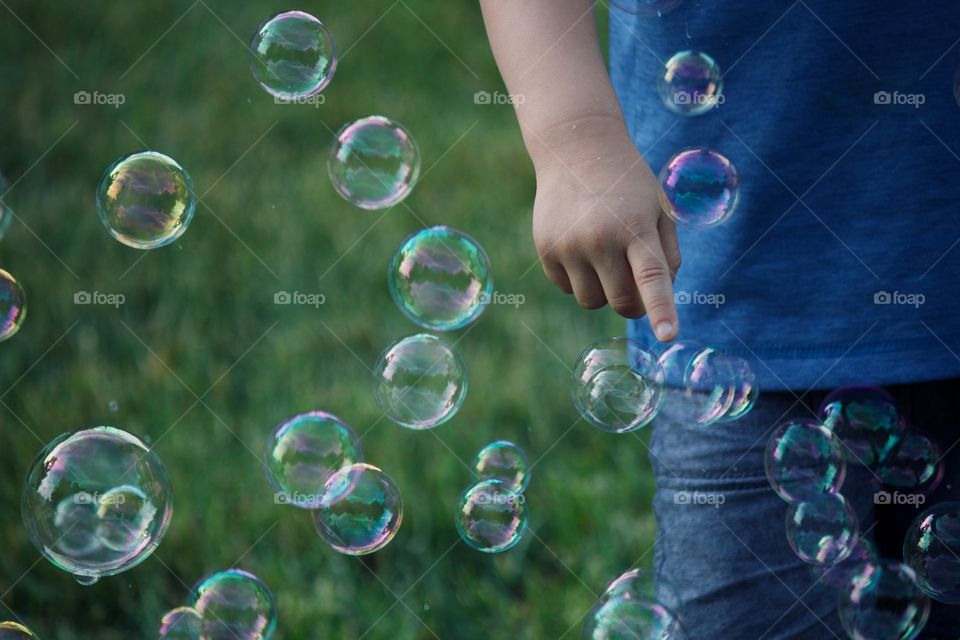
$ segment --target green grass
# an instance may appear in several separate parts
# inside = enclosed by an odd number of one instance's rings
[[[370,29],[392,1],[310,2],[300,6],[328,22],[345,54],[323,106],[277,105],[251,79],[244,44],[261,20],[289,3],[209,0],[191,7],[190,0],[150,3],[18,1],[0,9],[0,75],[4,88],[0,168],[16,186],[5,198],[21,218],[0,243],[0,265],[21,279],[31,301],[23,331],[0,347],[1,504],[0,619],[18,617],[45,639],[152,637],[163,611],[183,603],[197,579],[238,563],[268,582],[279,601],[279,638],[392,638],[577,638],[580,618],[609,579],[644,557],[653,540],[652,482],[644,444],[636,437],[607,435],[580,423],[567,393],[567,369],[584,345],[624,330],[612,311],[584,312],[547,282],[537,264],[529,226],[535,181],[509,106],[474,105],[474,92],[504,90],[486,42],[477,5],[406,0]],[[153,441],[173,481],[175,509],[171,527],[156,553],[136,569],[85,588],[43,560],[28,540],[19,515],[20,484],[41,445],[70,429],[101,424],[116,425]],[[417,330],[393,305],[384,274],[394,247],[412,230],[442,222],[477,237],[491,257],[498,291],[526,296],[522,307],[491,307],[472,328],[454,333],[470,370],[470,391],[458,416],[434,432],[411,432],[379,419],[367,369],[388,342]],[[339,555],[322,544],[304,513],[274,504],[257,457],[266,434],[285,417],[316,407],[338,414],[363,434],[366,456],[398,482],[406,505],[403,526],[390,547],[363,560]],[[144,254],[110,239],[95,214],[94,191],[102,170],[119,156],[146,146],[173,156],[190,172],[203,201],[188,232],[175,245]],[[407,202],[384,215],[352,208],[333,192],[324,168],[332,131],[351,118],[381,113],[406,124],[418,141],[428,172]],[[465,464],[485,442],[514,439],[537,461],[528,493],[532,529],[519,547],[499,556],[485,556],[456,541],[452,505],[471,477]],[[124,294],[126,302],[120,309],[73,305],[73,294],[80,290]],[[321,309],[274,306],[276,290],[324,293]],[[74,105],[78,90],[124,93],[123,107]]]

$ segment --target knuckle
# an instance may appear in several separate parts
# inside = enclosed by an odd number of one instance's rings
[[[606,305],[606,299],[602,296],[589,292],[577,292],[575,293],[577,301],[583,308],[592,310],[601,308]]]
[[[609,298],[610,306],[620,315],[632,317],[642,315],[642,306],[638,298],[635,295],[625,294]]]
[[[634,270],[634,276],[637,283],[640,285],[650,284],[659,280],[670,278],[670,274],[666,266],[657,261],[650,261],[636,266]]]

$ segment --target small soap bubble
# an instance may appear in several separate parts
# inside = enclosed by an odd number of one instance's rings
[[[468,385],[466,365],[458,351],[444,340],[429,334],[417,334],[402,339],[389,346],[379,357],[374,369],[374,393],[380,407],[390,419],[401,426],[417,430],[430,429],[444,423],[454,416],[464,401]]]
[[[91,586],[95,584],[99,581],[99,577],[95,575],[74,575],[74,579],[75,579],[77,583],[83,586]]]
[[[686,116],[695,116],[703,114],[717,106],[722,100],[723,79],[719,67],[712,57],[700,51],[682,51],[673,55],[665,64],[657,78],[657,89],[661,99],[666,107],[675,113]]]
[[[252,573],[239,569],[229,569],[211,575],[202,580],[193,590],[190,605],[202,617],[202,630],[201,637],[205,640],[269,640],[274,634],[277,624],[277,609],[274,596],[266,584]]]
[[[904,561],[915,573],[919,587],[932,598],[941,602],[960,605],[960,502],[952,501],[934,505],[919,515],[911,525],[905,538],[903,549]]]
[[[841,622],[849,637],[873,640],[912,640],[920,634],[928,619],[931,606],[929,598],[917,587],[915,574],[908,566],[894,562],[882,561],[873,565],[840,594],[838,611]]]
[[[474,461],[474,469],[478,478],[482,480],[500,480],[508,489],[523,494],[530,480],[528,459],[526,453],[518,446],[512,442],[500,440],[489,444],[479,451]]]
[[[110,412],[115,413],[119,410],[119,405],[117,401],[115,400],[110,400],[108,403],[108,408]]]
[[[171,158],[158,152],[144,151],[123,156],[108,167],[100,181],[97,191],[97,211],[101,221],[111,235],[123,244],[136,249],[151,249],[167,245],[175,241],[185,232],[195,213],[196,201],[190,177],[181,165]]]
[[[939,486],[944,474],[944,466],[940,449],[931,439],[924,435],[908,429],[893,453],[878,467],[877,472],[881,480],[887,485],[893,487],[915,489],[914,493],[930,494]]]
[[[10,621],[0,622],[0,640],[36,640],[36,635],[28,628],[16,622]]]
[[[17,333],[21,328],[26,317],[27,309],[27,301],[25,292],[19,282],[7,271],[0,269],[0,342],[7,340]]]
[[[58,567],[85,581],[116,574],[136,566],[150,555],[159,544],[168,527],[172,511],[170,483],[165,469],[156,454],[135,436],[114,427],[96,427],[62,435],[45,447],[31,465],[23,490],[21,505],[23,519],[30,539],[45,558]]]
[[[403,504],[398,486],[387,474],[377,467],[367,464],[356,464],[339,471],[328,480],[326,491],[339,497],[312,512],[315,529],[322,539],[335,550],[344,554],[358,556],[373,553],[385,547],[397,534],[403,518]]]
[[[858,521],[853,507],[839,494],[825,494],[803,502],[791,504],[788,509],[786,523],[787,540],[796,555],[806,563],[818,565],[833,565],[844,560],[849,556],[859,534]]]
[[[195,608],[183,606],[169,611],[162,617],[159,633],[161,639],[170,640],[201,640],[203,632],[203,620],[199,612]]]
[[[271,433],[266,442],[263,458],[267,480],[275,490],[277,502],[307,509],[314,509],[339,496],[325,494],[328,479],[338,471],[363,460],[359,438],[353,430],[337,416],[321,411],[314,411],[295,416],[283,422]]]
[[[0,241],[5,236],[12,222],[14,215],[11,208],[6,204],[5,199],[10,188],[10,185],[4,176],[0,173]]]
[[[811,565],[810,569],[815,579],[820,583],[828,587],[838,590],[846,590],[854,580],[863,580],[866,572],[879,561],[879,557],[875,545],[869,540],[860,535],[853,545],[849,555],[844,559],[833,564]]]
[[[623,574],[611,582],[587,617],[584,632],[584,640],[637,640],[669,640],[680,637],[678,612],[679,606],[679,597],[671,585],[665,580],[655,580],[653,574],[648,570],[633,569]]]
[[[644,427],[652,421],[660,409],[663,398],[664,372],[657,360],[637,342],[622,336],[599,341],[586,348],[579,356],[573,370],[571,392],[577,410],[588,423],[601,430],[616,433],[624,433]]]
[[[281,100],[295,100],[313,96],[321,92],[331,81],[337,65],[337,52],[334,39],[327,26],[315,17],[302,11],[286,11],[269,18],[255,32],[250,47],[250,66],[255,79],[264,90]]]
[[[486,553],[499,553],[507,550],[519,543],[527,529],[528,513],[524,495],[511,490],[503,483],[498,480],[484,480],[474,485],[461,494],[457,507],[455,522],[457,530],[462,540],[474,549]]]
[[[731,216],[739,203],[741,187],[740,177],[736,167],[730,160],[715,150],[704,148],[688,148],[677,153],[666,162],[659,175],[660,185],[660,199],[663,210],[678,224],[694,227],[708,227],[721,224]]]
[[[336,136],[328,160],[328,173],[334,187],[344,199],[360,208],[373,210],[391,207],[403,201],[411,192],[419,175],[420,167],[420,153],[411,135],[402,125],[381,116],[369,116],[345,125]]]
[[[899,417],[895,402],[891,395],[879,387],[844,387],[836,390],[824,399],[818,414],[824,425],[836,434],[846,451],[849,463],[871,467],[885,462],[892,453],[903,436],[905,424]]]
[[[487,254],[477,242],[465,233],[443,226],[436,226],[411,234],[394,254],[388,273],[388,287],[398,307],[410,320],[424,328],[440,331],[459,329],[473,322],[484,310],[493,290],[493,281]]]
[[[765,471],[770,484],[780,497],[789,502],[795,503],[813,499],[825,494],[837,492],[842,485],[846,470],[845,456],[839,441],[829,429],[814,421],[793,420],[780,425],[769,438],[765,453]]]

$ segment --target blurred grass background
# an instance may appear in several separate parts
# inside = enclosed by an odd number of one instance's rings
[[[20,216],[0,244],[0,266],[14,274],[28,291],[29,313],[21,333],[0,346],[0,462],[4,471],[0,495],[5,515],[0,526],[0,619],[21,619],[43,640],[154,638],[162,612],[185,602],[190,586],[205,575],[237,564],[265,579],[279,600],[279,638],[580,638],[580,620],[609,579],[637,563],[649,566],[654,529],[649,507],[654,485],[641,439],[600,433],[578,420],[567,391],[568,367],[586,344],[624,330],[612,311],[586,312],[551,286],[536,263],[529,222],[535,182],[509,105],[476,105],[475,91],[503,91],[475,3],[437,3],[426,0],[286,3],[215,0],[139,3],[6,0],[0,10],[0,74],[4,89],[0,169],[15,186],[4,199]],[[117,425],[153,442],[172,479],[175,505],[171,528],[153,556],[133,570],[85,588],[41,558],[26,536],[18,510],[21,482],[40,446],[66,430],[104,424]],[[379,418],[367,369],[387,343],[418,330],[393,306],[384,275],[392,251],[408,233],[434,223],[463,229],[483,243],[492,260],[497,291],[524,295],[521,307],[491,307],[474,326],[454,334],[470,369],[470,390],[460,414],[434,432],[410,432]],[[362,434],[366,457],[398,481],[405,503],[405,522],[390,547],[364,560],[338,555],[319,541],[306,514],[274,503],[257,458],[266,435],[280,420],[313,408],[337,413]],[[122,246],[106,233],[95,214],[94,190],[102,172],[114,159],[145,146],[169,154],[187,168],[203,201],[188,232],[173,246],[145,253]],[[390,116],[414,132],[428,172],[406,203],[384,214],[355,209],[335,195],[324,168],[332,133],[347,121],[374,113]],[[503,438],[515,441],[536,461],[528,493],[532,529],[518,548],[488,557],[459,542],[452,522],[454,501],[471,478],[466,464],[484,443]],[[330,25],[343,56],[323,105],[277,105],[251,78],[245,44],[263,18],[291,7],[312,12]],[[279,290],[323,293],[327,303],[319,308],[273,305]],[[124,294],[121,308],[74,305],[76,291]],[[124,94],[122,107],[73,104],[76,91]]]

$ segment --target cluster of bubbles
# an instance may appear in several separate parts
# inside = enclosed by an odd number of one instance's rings
[[[328,28],[314,16],[301,11],[285,11],[268,19],[256,30],[250,45],[250,65],[254,78],[264,90],[281,100],[295,100],[319,94],[331,81],[337,65],[337,52],[334,39]]]
[[[36,640],[37,636],[28,628],[16,622],[10,621],[0,622],[0,640]]]
[[[655,581],[652,571],[633,569],[614,579],[608,586],[588,615],[584,629],[584,640],[678,640],[684,637],[679,616],[679,599],[673,587],[665,580]]]
[[[72,574],[81,584],[91,584],[103,576],[114,575],[136,566],[150,555],[159,544],[168,527],[172,513],[171,487],[166,471],[156,454],[134,435],[113,427],[95,427],[62,435],[43,448],[31,465],[22,492],[22,517],[30,539],[43,556],[56,566]]]
[[[25,319],[27,311],[27,304],[26,295],[22,287],[13,275],[0,268],[0,342],[6,341],[19,331]]]
[[[580,355],[573,368],[571,394],[578,412],[592,426],[612,433],[625,433],[645,427],[659,414],[681,419],[684,423],[699,426],[732,421],[744,416],[753,408],[759,395],[756,375],[745,360],[687,341],[678,341],[665,346],[657,356],[632,339],[617,337],[602,340],[589,346]]]
[[[881,558],[873,544],[860,534],[857,516],[841,492],[848,464],[869,467],[886,486],[926,495],[936,489],[943,476],[941,454],[935,442],[907,425],[891,395],[879,387],[839,388],[827,396],[817,413],[818,420],[791,420],[779,426],[770,437],[765,452],[766,474],[774,491],[789,504],[786,521],[787,540],[797,556],[812,567],[815,580],[839,591],[839,618],[850,637],[867,640],[893,638],[908,640],[918,637],[928,618],[932,599],[960,604],[960,502],[937,503],[916,517],[904,540],[902,562]]]
[[[457,504],[455,522],[456,528],[462,540],[471,547],[485,553],[498,553],[508,550],[519,543],[527,529],[528,513],[524,492],[530,480],[530,466],[525,452],[517,445],[508,441],[497,441],[487,445],[479,451],[474,460],[474,471],[477,481],[462,493]]]
[[[703,147],[694,147],[682,150],[666,161],[659,174],[660,188],[660,202],[665,213],[677,223],[693,227],[711,227],[723,223],[733,214],[740,200],[741,182],[738,170],[733,162],[716,150]]]
[[[334,550],[347,555],[366,555],[382,549],[394,538],[402,522],[403,506],[398,486],[384,471],[364,462],[359,437],[347,424],[335,415],[319,411],[314,411],[293,417],[280,424],[267,439],[263,459],[267,480],[275,491],[275,502],[309,510],[317,533]]]
[[[211,575],[200,581],[193,589],[187,604],[168,611],[161,619],[159,637],[168,640],[271,640],[277,627],[277,609],[275,599],[270,589],[260,578],[244,570],[232,568]]]

